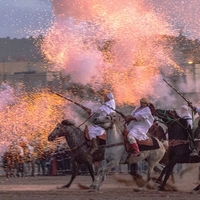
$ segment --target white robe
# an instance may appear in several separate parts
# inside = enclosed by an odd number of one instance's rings
[[[99,116],[106,116],[106,115],[111,113],[112,112],[116,112],[114,111],[116,108],[115,101],[116,100],[112,99],[106,102],[100,107],[98,109],[96,112],[97,113],[99,113]],[[92,126],[89,131],[89,136],[91,141],[92,138],[97,138],[95,137],[100,136],[104,134],[105,130],[102,128],[98,126]]]
[[[152,116],[150,108],[148,107],[140,108],[142,107],[138,106],[132,111],[131,116],[135,117],[138,121],[133,120],[128,124],[127,129],[129,133],[127,134],[130,136],[132,136],[138,140],[140,140],[139,141],[148,139],[148,136],[146,135],[149,129],[153,124],[154,120],[154,117]]]
[[[186,119],[187,119],[187,121],[188,125],[192,126],[190,127],[193,128],[193,123],[191,114],[186,111],[187,112],[182,112],[181,114],[181,118]]]

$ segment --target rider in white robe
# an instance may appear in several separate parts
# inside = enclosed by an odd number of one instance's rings
[[[198,138],[194,138],[194,140],[195,149],[193,149],[193,152],[189,155],[192,156],[199,156],[200,148],[200,139]],[[200,117],[200,107],[193,106],[192,103],[193,102],[188,102],[188,106],[191,108],[195,115],[197,112]],[[195,137],[196,130],[197,131],[199,131],[200,127],[200,121],[198,122],[198,126],[195,130],[194,133],[194,137]]]
[[[93,114],[100,116],[105,116],[111,113],[111,112],[115,112],[116,106],[114,98],[114,95],[112,93],[109,93],[105,96],[104,101],[106,102],[95,111],[93,111]],[[98,126],[92,126],[88,132],[90,140],[92,141],[92,148],[90,152],[90,154],[93,154],[98,148],[97,142],[95,137],[103,135],[105,132],[106,131],[102,128]]]
[[[138,106],[132,111],[130,115],[126,117],[126,121],[130,123],[127,125],[127,129],[128,133],[127,137],[131,145],[132,149],[136,156],[140,154],[140,152],[136,140],[140,141],[148,139],[147,133],[149,129],[153,124],[154,120],[154,118],[149,107],[148,106],[149,102],[145,98],[141,98],[143,99],[140,99],[140,106]]]
[[[193,128],[193,124],[192,117],[188,110],[188,106],[184,105],[183,106],[182,104],[181,109],[180,117],[183,118],[187,120],[188,125],[190,125],[191,129]]]

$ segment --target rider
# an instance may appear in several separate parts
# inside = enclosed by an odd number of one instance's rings
[[[105,103],[97,109],[98,110],[94,112],[93,115],[95,114],[96,117],[96,115],[101,116],[105,116],[111,113],[111,112],[115,112],[116,107],[114,97],[115,96],[111,93],[107,93],[109,94],[105,95],[104,100]],[[90,154],[92,154],[98,149],[98,145],[97,142],[96,137],[99,136],[103,135],[105,132],[106,131],[102,128],[98,126],[92,126],[89,131],[88,133],[89,135],[89,139],[91,140],[91,144],[92,148],[90,151]],[[91,109],[90,111],[89,115],[91,113]]]
[[[140,155],[140,153],[138,145],[136,140],[141,141],[149,139],[149,138],[147,135],[147,133],[149,129],[153,124],[154,120],[151,110],[149,107],[149,103],[147,99],[145,98],[141,98],[140,101],[140,106],[136,106],[134,110],[131,113],[131,114],[125,117],[126,122],[128,123],[127,128],[128,133],[127,138],[131,145],[131,152],[136,156]]]
[[[180,117],[187,120],[187,122],[191,129],[193,128],[192,116],[191,115],[188,110],[188,106],[184,105],[182,105],[181,108],[181,112]]]
[[[200,139],[198,138],[194,138],[194,142],[195,148],[191,154],[189,155],[194,156],[198,156],[200,151]],[[200,116],[200,108],[198,108],[192,105],[192,102],[188,102],[188,106],[192,109],[193,112],[194,110],[195,115],[197,112]],[[198,123],[198,127],[196,128],[194,133],[194,137],[196,136],[196,132],[197,134],[200,130],[199,131],[200,127],[200,120]]]

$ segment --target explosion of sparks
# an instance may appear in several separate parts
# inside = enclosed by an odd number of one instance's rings
[[[177,70],[181,70],[180,67],[175,65],[170,57],[170,53],[164,47],[164,40],[161,44],[162,36],[173,34],[168,23],[154,11],[142,1],[124,1],[112,0],[107,2],[102,0],[80,0],[68,1],[61,0],[52,2],[55,15],[55,20],[54,24],[45,37],[44,44],[42,50],[48,60],[54,64],[52,70],[59,70],[66,74],[70,74],[73,81],[84,84],[89,83],[96,89],[101,85],[109,85],[116,98],[117,104],[130,103],[136,103],[143,96],[152,96],[156,93],[155,89],[160,79],[160,71],[161,63],[165,63],[165,67],[167,66],[176,67]]]
[[[103,0],[51,0],[54,14],[54,22],[52,22],[52,26],[44,37],[43,45],[41,50],[51,65],[49,70],[58,71],[64,76],[70,75],[71,81],[85,85],[89,83],[94,89],[99,89],[103,86],[107,85],[114,94],[117,104],[136,104],[141,97],[147,97],[161,98],[162,93],[159,90],[159,83],[162,77],[160,73],[163,68],[168,73],[181,72],[181,68],[172,60],[171,50],[166,48],[164,36],[178,34],[171,28],[168,11],[173,15],[178,13],[177,18],[188,9],[182,0],[177,6],[177,1],[169,0],[163,4],[160,0],[155,1],[135,0],[130,1],[124,0],[111,0],[107,1]],[[47,136],[54,127],[56,123],[61,121],[67,114],[64,108],[67,102],[47,91],[49,90],[40,90],[30,93],[21,90],[17,92],[13,88],[8,85],[4,84],[0,91],[1,96],[0,101],[1,137],[0,148],[4,148],[8,144],[16,141],[23,137],[31,143],[47,143]],[[195,23],[186,23],[194,25],[193,30],[200,24],[198,19],[194,20],[194,15],[191,15],[186,18]],[[165,6],[174,5],[172,10],[165,10]],[[192,8],[195,7],[196,1],[193,1]],[[158,6],[153,6],[156,1]]]

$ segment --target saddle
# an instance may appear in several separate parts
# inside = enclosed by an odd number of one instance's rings
[[[84,131],[83,131],[85,136],[88,141],[90,140],[88,127],[86,124]],[[106,139],[106,132],[104,132],[104,134],[97,137],[100,139],[105,141]]]
[[[160,148],[158,143],[156,139],[153,136],[149,136],[149,138],[145,140],[140,141],[136,140],[139,147],[139,150],[142,151],[152,150]],[[130,152],[131,147],[127,137],[128,133],[126,129],[124,132],[124,134],[125,148],[127,152]]]

